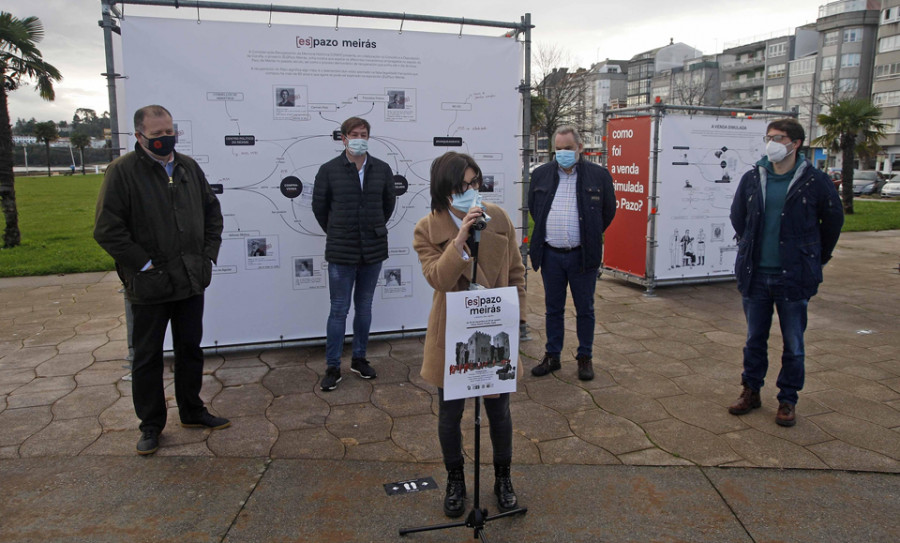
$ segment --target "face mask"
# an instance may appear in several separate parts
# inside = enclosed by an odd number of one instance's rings
[[[562,168],[567,169],[572,167],[575,163],[577,158],[577,153],[573,150],[557,150],[555,156],[558,163]]]
[[[368,148],[368,140],[364,139],[349,139],[348,142],[347,147],[351,155],[356,156],[362,156],[367,152]]]
[[[154,154],[158,156],[165,157],[173,152],[178,138],[174,135],[164,135],[156,138],[145,138],[147,142],[146,148]]]
[[[794,150],[788,151],[786,145],[773,141],[769,141],[766,146],[766,154],[770,162],[775,163],[781,162],[783,160]]]
[[[463,213],[467,213],[474,206],[478,206],[484,209],[482,202],[482,197],[480,193],[474,189],[471,188],[461,194],[453,194],[451,204],[453,208]],[[491,217],[486,214],[483,214],[485,221],[490,221]]]

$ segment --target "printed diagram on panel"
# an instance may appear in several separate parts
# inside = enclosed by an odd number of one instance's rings
[[[340,99],[315,97],[314,87],[282,81],[265,89],[267,108],[260,108],[258,91],[207,91],[204,103],[212,108],[217,122],[208,124],[204,130],[225,132],[203,141],[220,142],[224,151],[214,160],[196,149],[192,120],[177,120],[178,151],[193,156],[206,169],[212,189],[219,195],[225,220],[223,253],[215,274],[262,270],[293,266],[292,289],[301,290],[327,288],[327,265],[323,255],[290,254],[284,235],[318,238],[324,246],[324,233],[312,213],[312,198],[315,176],[321,165],[344,151],[339,127],[344,120],[357,115],[372,122],[368,153],[388,163],[394,173],[392,185],[398,202],[387,224],[389,230],[411,231],[416,222],[430,211],[429,169],[433,159],[449,150],[471,154],[483,169],[482,193],[485,201],[504,203],[503,153],[475,149],[490,141],[482,116],[496,96],[482,92],[473,92],[458,101],[444,100],[425,115],[420,106],[417,89],[400,86],[385,87],[374,93],[355,93]],[[390,257],[399,259],[397,265],[387,260],[379,283],[383,299],[412,297],[413,266],[399,264],[413,253],[406,243],[391,243]],[[254,115],[269,110],[272,118],[259,120]],[[225,250],[232,242],[240,245],[240,251]],[[439,133],[422,134],[428,125]],[[240,192],[240,198],[229,198]]]

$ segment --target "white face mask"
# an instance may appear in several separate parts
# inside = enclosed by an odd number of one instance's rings
[[[773,141],[769,141],[766,146],[766,153],[770,162],[777,163],[782,161],[794,151],[793,149],[789,152],[786,145]]]
[[[359,138],[357,139],[348,139],[347,147],[351,155],[356,156],[361,156],[367,153],[368,147],[368,140]]]

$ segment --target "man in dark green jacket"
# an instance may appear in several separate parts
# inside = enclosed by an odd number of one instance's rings
[[[117,272],[125,286],[126,296],[132,305],[134,358],[132,375],[133,400],[142,433],[136,451],[143,455],[154,453],[158,448],[159,436],[166,424],[167,408],[163,383],[163,344],[167,326],[171,320],[175,365],[175,392],[181,423],[184,427],[223,428],[230,425],[229,420],[209,414],[200,397],[204,355],[201,348],[204,290],[211,282],[212,266],[218,255],[223,224],[220,206],[199,165],[189,157],[174,152],[176,137],[171,114],[163,106],[151,105],[139,109],[134,117],[136,149],[113,162],[107,170],[97,203],[94,238],[115,260]]]
[[[394,209],[396,200],[393,190],[393,173],[389,165],[367,153],[370,125],[367,120],[352,116],[341,125],[341,132],[345,150],[340,155],[321,166],[315,178],[312,207],[316,219],[326,234],[325,258],[328,264],[330,299],[331,307],[326,330],[326,374],[320,385],[323,391],[333,390],[341,380],[340,365],[351,295],[354,303],[353,342],[351,370],[366,379],[376,378],[376,372],[365,358],[371,319],[372,301],[383,261],[388,258],[388,232],[386,224]]]

